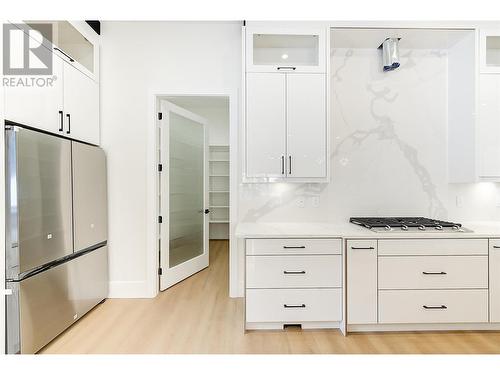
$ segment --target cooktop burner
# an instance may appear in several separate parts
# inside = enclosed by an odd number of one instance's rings
[[[433,230],[445,232],[471,232],[469,229],[463,228],[461,224],[439,220],[432,219],[421,217],[355,217],[350,218],[350,222],[354,224],[360,225],[377,232],[400,231],[429,231]]]

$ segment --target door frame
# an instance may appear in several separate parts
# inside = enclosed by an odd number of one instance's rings
[[[229,135],[230,157],[230,199],[229,222],[229,297],[239,297],[239,285],[238,274],[241,270],[242,256],[238,254],[238,246],[235,234],[237,219],[237,204],[238,168],[240,161],[238,155],[240,134],[239,130],[241,99],[237,89],[226,89],[199,91],[187,90],[170,90],[159,87],[149,90],[148,101],[148,115],[146,161],[146,183],[147,203],[145,212],[146,227],[147,228],[145,278],[147,285],[147,296],[153,298],[159,293],[159,244],[158,219],[159,213],[157,201],[158,195],[158,174],[157,167],[159,156],[157,151],[159,139],[157,130],[158,122],[158,112],[160,112],[160,101],[169,97],[178,96],[225,97],[229,98]]]
[[[163,277],[166,285],[165,290],[205,268],[209,265],[209,218],[207,214],[203,213],[203,253],[192,258],[173,267],[170,267],[169,260],[170,248],[166,254],[161,253],[161,245],[159,249],[159,266],[162,270],[162,275],[160,275],[159,290],[161,291]],[[183,117],[196,122],[203,126],[203,203],[202,211],[209,207],[208,181],[208,155],[209,151],[208,134],[208,125],[206,119],[194,113],[176,105],[165,99],[160,99],[159,104],[162,111],[165,110],[171,111]],[[169,146],[165,144],[163,150],[161,146],[162,136],[158,136],[159,143],[158,150],[164,153],[163,158],[158,162],[163,164],[168,163],[164,171],[164,177],[162,181],[160,173],[157,174],[158,185],[160,189],[158,193],[161,198],[161,205],[158,205],[159,214],[164,218],[169,216],[170,205],[169,201],[170,195],[170,180],[168,172],[170,167],[169,154]],[[166,117],[164,112],[161,120],[158,121],[158,135],[162,131],[169,131],[169,124],[165,123]],[[170,233],[169,220],[163,224],[163,240],[170,240]],[[164,188],[161,187],[160,181],[166,182],[168,186]],[[168,132],[165,137],[167,137],[167,143],[170,136]],[[166,197],[161,195],[163,190],[166,194]],[[161,212],[162,205],[165,209],[165,212]],[[161,241],[161,235],[159,232],[159,238]]]

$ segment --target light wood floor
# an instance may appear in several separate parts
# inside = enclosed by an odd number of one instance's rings
[[[345,338],[338,330],[243,332],[243,299],[229,299],[228,294],[228,241],[210,241],[210,267],[165,291],[153,299],[111,299],[98,306],[40,352],[45,353],[329,353],[333,354],[382,353],[500,353],[500,332],[389,333],[363,334],[351,334]]]

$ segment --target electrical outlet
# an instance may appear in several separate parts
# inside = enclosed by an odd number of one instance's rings
[[[319,196],[315,196],[311,198],[311,203],[312,207],[319,207],[320,203],[320,198]]]
[[[462,196],[457,195],[456,198],[456,207],[462,207],[463,203],[463,201]]]
[[[301,208],[304,208],[305,206],[305,199],[302,197],[298,197],[296,201],[296,205]]]

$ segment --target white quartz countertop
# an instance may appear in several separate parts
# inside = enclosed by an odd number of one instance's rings
[[[264,238],[287,237],[297,238],[304,237],[315,237],[319,238],[324,237],[353,238],[482,238],[489,237],[491,238],[500,237],[500,222],[494,221],[485,221],[481,222],[462,222],[462,226],[473,231],[472,233],[463,232],[455,233],[441,233],[437,231],[415,232],[400,232],[378,233],[354,224],[348,223],[320,222],[298,223],[273,222],[265,223],[256,223],[242,222],[237,225],[236,230],[236,237],[241,238]]]

